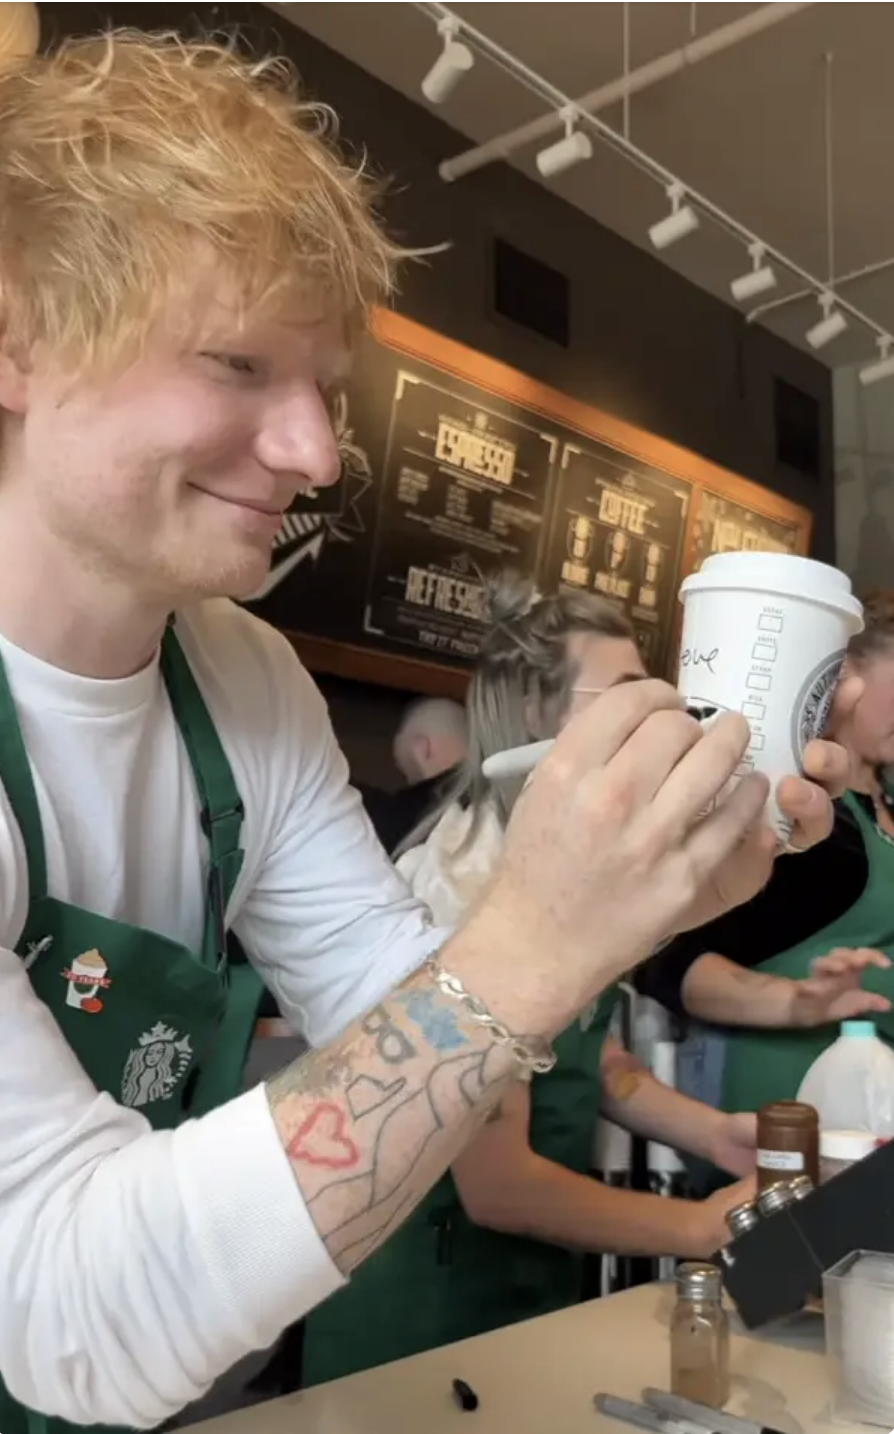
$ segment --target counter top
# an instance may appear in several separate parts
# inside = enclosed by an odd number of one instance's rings
[[[462,1434],[622,1434],[629,1428],[596,1413],[593,1394],[603,1391],[638,1401],[644,1387],[669,1387],[668,1323],[674,1297],[671,1287],[652,1285],[582,1305],[203,1423],[202,1434]],[[733,1387],[729,1410],[787,1434],[829,1434],[830,1383],[826,1368],[822,1318],[806,1314],[760,1334],[743,1331],[734,1316],[731,1361]],[[479,1409],[464,1414],[453,1401],[450,1384],[457,1377],[465,1380],[479,1396]],[[867,1434],[865,1426],[836,1425],[837,1434]]]

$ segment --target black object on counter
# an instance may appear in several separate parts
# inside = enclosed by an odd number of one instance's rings
[[[478,1396],[464,1380],[454,1379],[452,1383],[452,1388],[454,1396],[461,1409],[467,1412],[471,1412],[477,1409],[479,1404]]]
[[[746,1326],[752,1329],[802,1309],[807,1300],[821,1292],[823,1273],[858,1249],[894,1255],[894,1142],[890,1142],[798,1201],[794,1201],[737,1238],[718,1255],[724,1282]]]

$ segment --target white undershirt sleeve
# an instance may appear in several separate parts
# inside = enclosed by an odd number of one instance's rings
[[[267,1347],[284,1328],[343,1283],[316,1232],[277,1136],[262,1087],[178,1130],[152,1133],[143,1117],[95,1091],[45,1006],[34,995],[19,958],[0,949],[0,1374],[14,1397],[30,1408],[77,1423],[153,1427],[203,1395],[218,1376],[251,1351]]]
[[[276,999],[284,1016],[314,1046],[323,1046],[393,990],[450,935],[434,926],[428,908],[414,896],[383,850],[350,782],[347,764],[333,734],[326,705],[311,679],[291,653],[287,671],[280,672],[281,684],[288,686],[285,730],[292,749],[290,761],[278,753],[277,766],[292,773],[276,836],[233,928]]]

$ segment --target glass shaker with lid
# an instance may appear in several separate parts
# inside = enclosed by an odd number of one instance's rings
[[[729,1331],[728,1318],[722,1303],[722,1281],[718,1267],[708,1263],[683,1263],[676,1271],[677,1300],[671,1320],[671,1391],[680,1397],[715,1408],[722,1408],[729,1398]]]

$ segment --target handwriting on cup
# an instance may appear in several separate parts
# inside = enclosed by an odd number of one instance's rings
[[[697,668],[703,665],[712,675],[716,675],[715,664],[720,654],[720,650],[717,646],[707,651],[694,647],[684,649],[681,654],[680,662],[682,668]]]

